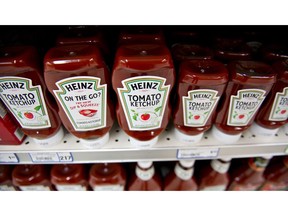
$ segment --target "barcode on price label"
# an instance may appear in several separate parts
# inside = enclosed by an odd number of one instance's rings
[[[195,148],[196,149],[178,149],[177,152],[177,159],[189,159],[206,158],[216,158],[218,156],[219,148],[200,149],[199,149]]]
[[[0,153],[0,163],[19,163],[19,160],[16,154],[12,153]]]
[[[73,162],[73,158],[71,153],[69,152],[58,152],[60,153],[54,152],[42,152],[40,153],[29,153],[30,156],[33,163],[38,163],[45,162],[49,163],[50,162]]]

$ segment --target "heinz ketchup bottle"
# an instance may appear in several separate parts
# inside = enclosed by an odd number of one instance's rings
[[[270,94],[268,95],[260,109],[260,110],[256,117],[253,125],[251,126],[250,131],[255,134],[264,136],[269,137],[273,137],[278,131],[286,122],[288,117],[288,60],[284,61],[278,62],[273,65],[273,67],[277,73],[278,77],[277,76],[277,81],[271,90]]]
[[[42,72],[39,65],[38,66],[37,52],[35,48],[28,46],[16,46],[12,47],[4,47],[0,49],[0,97],[22,127],[22,131],[33,139],[37,143],[43,146],[51,145],[59,143],[63,139],[64,135],[60,119],[57,113],[57,106],[49,94],[46,88]]]
[[[137,163],[135,170],[135,171],[130,178],[130,180],[127,187],[127,190],[132,191],[161,191],[162,189],[162,182],[159,174],[156,172],[152,161],[142,161]]]
[[[217,116],[212,130],[212,134],[216,139],[225,144],[229,144],[237,142],[241,136],[243,132],[247,130],[251,125],[260,107],[266,96],[267,96],[276,80],[276,74],[270,66],[262,62],[248,61],[236,61],[230,63],[228,66],[229,75],[230,77],[223,97],[217,109]]]
[[[215,118],[215,113],[218,102],[225,89],[228,78],[228,72],[225,66],[220,62],[212,60],[191,60],[182,62],[180,68],[180,76],[177,89],[177,101],[173,116],[174,128],[175,126],[174,133],[176,138],[180,141],[188,144],[195,143],[200,141],[205,131],[209,130]]]
[[[92,148],[101,146],[109,140],[109,132],[113,124],[114,118],[114,108],[109,96],[110,82],[110,75],[100,53],[99,49],[92,45],[65,45],[56,47],[49,50],[46,54],[44,64],[44,74],[46,84],[49,90],[54,96],[57,102],[59,109],[59,115],[63,124],[69,132],[80,139],[82,144]]]
[[[11,165],[0,165],[0,191],[14,191],[18,189],[13,185],[12,178],[12,174],[13,166]]]
[[[196,191],[198,187],[195,180],[194,175],[193,177],[194,171],[194,166],[195,160],[181,160],[177,162],[176,163],[176,164],[173,171],[170,172],[165,178],[164,186],[164,190],[169,191]]]
[[[112,77],[112,82],[114,90],[117,94],[118,99],[117,110],[117,116],[120,127],[130,136],[130,140],[132,144],[141,147],[149,147],[153,145],[157,142],[159,134],[165,129],[169,121],[171,111],[171,107],[169,103],[169,97],[175,81],[175,74],[172,60],[168,49],[162,45],[152,44],[139,45],[128,45],[119,47],[116,55]]]

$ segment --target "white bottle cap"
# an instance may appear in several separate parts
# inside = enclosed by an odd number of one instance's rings
[[[181,165],[182,166],[186,168],[190,168],[194,165],[195,161],[196,160],[179,160],[179,162]]]
[[[273,129],[269,129],[261,126],[254,122],[249,129],[252,134],[268,137],[274,137],[277,132],[278,132],[279,128]]]
[[[148,148],[153,146],[154,145],[158,142],[158,136],[150,140],[145,141],[141,141],[136,139],[132,137],[128,137],[130,138],[130,142],[133,146],[141,148],[145,148],[149,147]]]
[[[106,133],[105,135],[99,138],[95,139],[80,139],[80,143],[89,148],[98,148],[102,146],[108,142],[109,140],[109,133]]]
[[[273,158],[273,156],[271,155],[265,155],[260,157],[263,158],[267,160],[269,160]]]
[[[46,139],[40,139],[32,138],[33,141],[37,144],[43,147],[49,147],[54,146],[60,143],[64,137],[64,131],[62,126],[60,126],[59,130],[52,136]]]
[[[220,157],[222,158],[218,158],[223,161],[228,162],[232,160],[232,158],[228,157]]]
[[[202,138],[204,133],[201,133],[197,135],[188,135],[183,133],[178,130],[179,129],[174,128],[173,131],[174,135],[178,141],[183,142],[181,143],[189,144],[198,143]]]
[[[214,125],[212,129],[212,133],[213,137],[217,139],[217,140],[221,142],[221,144],[232,144],[237,142],[240,138],[242,134],[242,133],[236,135],[232,135],[224,133],[221,131]]]
[[[151,161],[141,161],[137,162],[138,166],[144,169],[150,168],[152,166],[153,162]]]

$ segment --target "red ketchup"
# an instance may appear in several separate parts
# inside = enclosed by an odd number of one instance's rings
[[[196,191],[198,187],[195,180],[194,175],[193,177],[194,171],[194,165],[195,161],[193,160],[181,160],[176,163],[176,164],[173,171],[172,171],[165,177],[164,188],[165,191]]]
[[[57,164],[52,166],[50,174],[51,174],[51,183],[55,186],[56,190],[61,191],[86,191],[88,188],[88,182],[86,178],[85,168],[83,164]]]
[[[210,161],[210,164],[207,164],[208,166],[202,168],[198,177],[199,190],[210,191],[225,191],[229,183],[229,178],[228,171],[230,167],[230,158],[222,158],[220,159],[215,159]]]
[[[244,159],[244,163],[236,169],[232,170],[231,169],[230,178],[231,178],[229,187],[228,188],[229,191],[254,191],[259,189],[260,187],[265,181],[263,174],[269,162],[269,161],[272,157],[266,156],[268,157],[260,157]]]
[[[156,143],[160,134],[166,127],[170,119],[171,109],[169,102],[170,93],[175,81],[175,74],[172,60],[168,49],[162,45],[152,44],[138,45],[131,45],[121,46],[118,50],[116,55],[112,77],[113,90],[117,93],[118,103],[116,109],[117,116],[119,125],[130,137],[131,144],[140,147],[150,147]]]
[[[188,144],[195,143],[200,141],[205,131],[209,130],[215,118],[215,113],[218,102],[225,89],[228,78],[228,73],[226,67],[220,62],[212,60],[191,60],[182,62],[180,69],[180,74],[177,91],[177,101],[173,117],[174,124],[175,128],[174,133],[177,139],[182,142]]]
[[[18,189],[13,185],[12,178],[12,172],[13,166],[9,165],[0,165],[0,191],[14,191]]]
[[[127,190],[132,191],[161,191],[162,189],[162,184],[161,179],[158,173],[155,172],[155,169],[152,161],[142,161],[142,162],[138,162],[136,166],[135,173],[133,173],[128,184],[127,189]]]
[[[118,163],[102,163],[100,164],[94,164],[90,169],[89,180],[89,184],[91,188],[95,191],[124,191],[126,186],[126,174],[124,169],[122,165]]]
[[[5,105],[10,111],[21,126],[22,130],[26,135],[31,137],[34,141],[36,143],[43,146],[48,146],[57,144],[63,139],[64,135],[60,119],[57,113],[57,106],[46,88],[42,72],[39,65],[37,52],[35,48],[28,46],[16,46],[12,47],[4,47],[0,49],[0,96]]]
[[[252,61],[237,61],[229,63],[228,67],[229,75],[230,77],[225,92],[221,101],[218,106],[216,119],[212,131],[212,135],[218,140],[225,144],[229,144],[237,142],[241,136],[243,132],[247,130],[251,126],[260,107],[265,98],[269,93],[276,80],[276,74],[270,66],[264,63]]]
[[[79,138],[81,143],[86,146],[91,148],[100,147],[109,141],[109,133],[114,121],[114,109],[109,92],[111,84],[110,75],[98,48],[91,45],[65,45],[57,47],[54,47],[47,52],[44,61],[44,71],[45,81],[48,89],[55,98],[59,108],[59,115],[63,124],[70,133]]]
[[[284,157],[276,157],[271,160],[264,172],[264,176],[265,180],[264,184],[261,186],[260,190],[268,191],[281,190],[287,190],[288,188],[288,157],[286,156]]]
[[[256,117],[253,125],[251,126],[250,131],[254,134],[260,135],[268,137],[273,137],[284,124],[285,126],[288,116],[288,60],[284,61],[278,62],[273,65],[273,67],[277,73],[277,80],[270,93],[265,100],[262,105],[259,112]]]
[[[52,190],[52,185],[49,178],[49,171],[48,166],[44,165],[18,165],[13,169],[12,176],[13,184],[18,187],[22,191],[48,191]]]

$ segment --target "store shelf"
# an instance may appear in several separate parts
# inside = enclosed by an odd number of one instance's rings
[[[78,139],[67,133],[61,143],[51,147],[41,147],[34,143],[31,139],[27,138],[22,145],[16,146],[0,146],[0,162],[9,164],[18,163],[22,164],[41,163],[86,163],[109,162],[131,162],[143,160],[163,161],[189,158],[202,159],[208,159],[226,157],[238,158],[243,157],[267,155],[283,155],[288,154],[288,134],[285,134],[281,129],[276,136],[271,138],[261,137],[257,137],[249,132],[246,132],[236,144],[224,145],[212,137],[209,132],[206,133],[200,143],[187,145],[177,141],[173,135],[171,127],[167,128],[160,137],[158,142],[155,146],[148,148],[137,148],[131,145],[128,137],[117,125],[111,130],[109,142],[100,148],[94,149],[90,149],[80,143]]]

